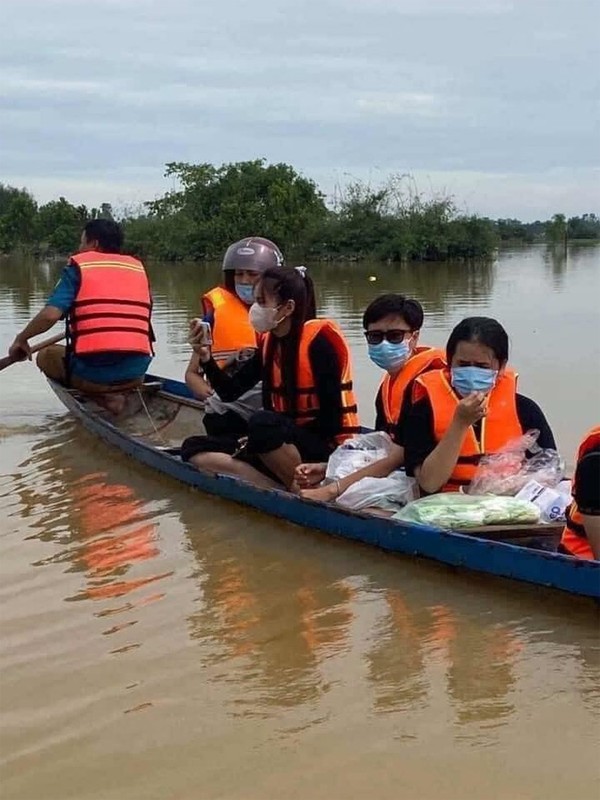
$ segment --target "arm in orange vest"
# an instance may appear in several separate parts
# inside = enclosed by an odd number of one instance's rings
[[[473,392],[458,403],[452,422],[436,447],[419,467],[415,467],[414,474],[424,492],[433,493],[438,491],[446,484],[453,472],[459,457],[465,436],[470,426],[485,416],[487,401],[486,395],[480,392]]]
[[[589,542],[595,559],[600,561],[600,450],[595,449],[585,453],[576,466],[574,498],[577,504],[585,530],[585,534]]]

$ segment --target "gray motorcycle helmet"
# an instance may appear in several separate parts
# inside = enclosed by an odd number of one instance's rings
[[[275,243],[263,237],[248,237],[229,246],[225,254],[222,267],[223,271],[229,271],[245,269],[258,272],[262,272],[271,267],[281,267],[284,263],[283,255]]]

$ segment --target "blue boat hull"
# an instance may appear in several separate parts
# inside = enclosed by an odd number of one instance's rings
[[[458,567],[553,588],[577,595],[600,599],[600,562],[577,559],[552,552],[528,548],[502,541],[496,541],[427,526],[408,523],[345,510],[332,505],[308,501],[282,490],[263,490],[231,476],[206,474],[185,463],[176,455],[127,435],[110,422],[90,412],[78,397],[53,381],[49,382],[56,395],[87,430],[141,463],[196,489],[255,508],[270,515],[347,539],[369,544],[391,552],[423,557]],[[185,384],[173,380],[155,379],[162,381],[163,390],[173,397],[189,399],[189,392]]]

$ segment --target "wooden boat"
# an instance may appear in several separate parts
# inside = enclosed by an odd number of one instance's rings
[[[504,526],[452,531],[424,525],[403,522],[371,513],[345,510],[337,505],[306,500],[284,490],[263,490],[232,476],[203,473],[180,459],[178,446],[187,435],[202,433],[202,404],[192,398],[186,385],[177,381],[148,376],[143,390],[129,396],[128,407],[117,420],[91,400],[50,380],[51,387],[70,412],[92,433],[141,463],[199,490],[255,508],[273,516],[344,538],[370,544],[388,551],[427,558],[458,567],[553,588],[577,595],[600,599],[600,561],[587,561],[555,553],[555,548],[560,536],[561,525]]]

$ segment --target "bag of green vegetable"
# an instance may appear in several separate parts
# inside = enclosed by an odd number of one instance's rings
[[[454,493],[439,493],[411,502],[393,516],[394,519],[453,529],[457,529],[490,525],[521,525],[538,523],[540,519],[540,509],[529,501],[507,496],[477,496]]]

